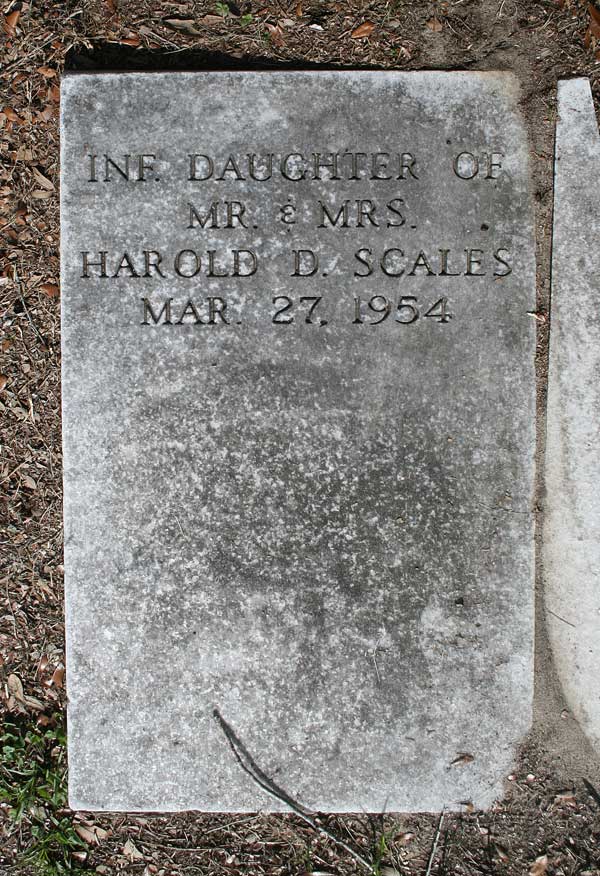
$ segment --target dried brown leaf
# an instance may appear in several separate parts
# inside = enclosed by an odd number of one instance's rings
[[[74,824],[74,830],[83,841],[89,844],[98,844],[108,836],[108,831],[94,825],[87,826],[82,824]]]
[[[10,674],[7,679],[7,686],[9,695],[13,696],[16,700],[22,703],[24,700],[24,694],[22,682],[18,676],[14,674]]]
[[[297,2],[295,9],[295,13],[297,17],[301,17],[303,14],[303,9],[302,4],[301,2]]]
[[[65,668],[59,665],[55,670],[51,678],[51,684],[57,688],[61,688],[63,687],[65,672]]]
[[[495,842],[494,846],[495,852],[500,861],[505,864],[509,862],[509,857],[506,849],[501,845]]]
[[[412,58],[412,54],[410,49],[406,46],[400,45],[397,49],[398,60],[410,61]]]
[[[451,761],[451,765],[464,765],[473,762],[475,758],[472,754],[464,752],[460,752],[455,759]]]
[[[123,848],[123,852],[130,861],[141,860],[144,858],[144,855],[140,852],[132,841],[133,840],[128,839],[125,844]]]
[[[366,22],[354,29],[351,34],[351,38],[356,39],[364,38],[368,38],[372,33],[374,29],[375,25],[367,20]]]
[[[55,284],[41,284],[40,289],[42,292],[50,298],[55,298],[59,296],[59,286]]]
[[[43,655],[39,662],[37,671],[38,675],[44,673],[47,668],[49,664],[49,659],[47,655]]]
[[[9,36],[14,35],[20,16],[20,10],[16,10],[5,16],[4,25],[4,30]]]
[[[120,39],[119,43],[131,46],[136,47],[140,46],[141,40],[139,36],[131,36],[133,37],[128,37]]]
[[[36,123],[40,122],[46,122],[53,118],[57,113],[57,107],[49,105],[44,110],[37,114],[35,119]]]
[[[284,33],[282,29],[279,25],[276,26],[268,24],[266,26],[270,35],[270,39],[272,44],[277,47],[281,47],[285,45]]]
[[[547,855],[543,855],[538,857],[532,865],[529,871],[530,876],[543,876],[546,874],[549,862]]]
[[[163,24],[169,28],[187,35],[196,36],[200,36],[202,32],[195,27],[196,23],[194,19],[184,19],[173,18],[169,19],[163,19]]]
[[[5,388],[8,382],[8,378],[5,374],[0,374],[0,393]]]
[[[22,475],[22,484],[24,488],[33,491],[37,489],[37,484],[35,480],[31,476],[27,475]]]
[[[43,188],[52,192],[55,188],[54,184],[46,177],[35,167],[31,169],[38,184]]]
[[[426,23],[427,27],[434,32],[442,32],[443,28],[442,22],[435,16],[431,17]]]
[[[558,804],[564,804],[571,807],[576,807],[577,803],[575,794],[571,791],[565,791],[558,793],[555,797],[554,802]]]
[[[32,696],[26,695],[23,701],[26,706],[35,711],[43,711],[45,708],[45,704],[38,699]]]
[[[36,72],[40,74],[46,78],[52,78],[56,76],[56,70],[48,66],[40,66],[42,67],[36,68]]]
[[[2,108],[2,112],[8,120],[13,122],[16,124],[23,124],[23,120],[10,106],[6,106]]]
[[[588,7],[590,16],[599,26],[600,24],[600,10],[594,4],[590,3]]]
[[[32,191],[31,196],[34,199],[39,200],[43,200],[48,199],[52,196],[52,192],[46,190],[36,189]]]
[[[590,18],[589,31],[594,38],[599,39],[600,37],[600,20],[596,20],[595,18]]]

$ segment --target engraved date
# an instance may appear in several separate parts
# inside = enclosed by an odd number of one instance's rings
[[[394,313],[394,322],[406,325],[414,323],[421,317],[431,318],[441,323],[448,323],[453,315],[448,309],[449,303],[447,298],[442,297],[429,306],[425,304],[424,310],[416,296],[402,296],[396,301],[382,295],[375,295],[365,302],[359,297],[354,297],[354,324],[365,324],[376,325],[382,323]]]
[[[374,295],[368,298],[355,297],[347,300],[346,316],[338,310],[336,314],[338,322],[376,326],[391,318],[393,322],[403,325],[411,325],[421,318],[428,318],[440,323],[448,323],[452,317],[447,297],[440,298],[431,303],[431,299],[423,303],[414,295],[401,296],[397,299],[381,295]],[[159,325],[180,326],[185,325],[218,326],[242,325],[246,320],[238,308],[230,309],[227,300],[219,296],[209,296],[205,299],[200,298],[177,301],[171,297],[161,300],[152,300],[146,297],[141,298],[142,315],[141,326]],[[268,315],[258,316],[261,320],[265,316],[275,325],[303,324],[324,327],[330,322],[331,316],[328,312],[328,301],[321,296],[298,296],[279,295],[271,298],[272,308]]]
[[[296,305],[293,299],[287,296],[277,296],[272,299],[272,303],[278,307],[272,317],[273,324],[291,324],[297,319],[302,320],[303,317],[305,323],[323,326],[327,324],[327,320],[315,315],[315,311],[322,300],[322,296],[303,296],[299,297],[297,304],[298,309],[295,310]],[[298,318],[298,311],[299,309],[301,314]]]
[[[415,295],[402,296],[397,300],[381,295],[374,295],[367,299],[353,297],[353,324],[379,325],[393,315],[394,322],[409,326],[421,318],[430,318],[440,323],[448,323],[453,315],[450,311],[448,299],[443,297],[433,302],[423,305]],[[328,320],[322,314],[323,296],[302,296],[297,299],[287,296],[276,296],[271,300],[276,310],[272,315],[272,323],[282,325],[289,325],[295,322],[303,322],[307,324],[323,326],[328,324]]]

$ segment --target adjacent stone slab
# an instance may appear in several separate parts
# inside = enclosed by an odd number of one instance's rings
[[[595,746],[600,749],[600,698],[597,687],[600,676],[600,496],[598,487],[600,464],[600,140],[589,82],[583,78],[558,83],[558,117],[556,137],[551,326],[548,396],[545,482],[546,496],[543,549],[546,619],[558,673],[570,708]]]
[[[534,252],[528,186],[528,153],[514,77],[505,73],[299,73],[124,74],[67,77],[62,88],[62,234],[66,587],[68,648],[70,800],[74,808],[120,810],[247,810],[284,808],[242,772],[213,713],[217,709],[261,769],[303,804],[321,810],[428,810],[492,802],[530,721],[532,677],[532,483],[534,436]]]

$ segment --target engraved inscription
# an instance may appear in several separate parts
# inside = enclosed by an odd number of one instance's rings
[[[444,239],[446,227],[452,234],[452,216],[437,217],[437,242],[432,246],[428,219],[422,232],[416,218],[424,184],[447,184],[452,177],[460,188],[498,187],[510,156],[488,144],[477,144],[442,156],[436,164],[408,148],[401,151],[290,151],[216,155],[200,151],[168,157],[150,146],[142,153],[89,151],[81,168],[86,183],[122,186],[144,182],[161,183],[182,194],[171,219],[181,230],[180,249],[168,252],[157,239],[147,239],[143,248],[124,239],[120,251],[110,251],[91,241],[80,253],[79,276],[82,281],[101,280],[107,291],[114,280],[126,294],[121,303],[140,326],[202,326],[233,329],[250,321],[266,321],[275,326],[327,326],[345,322],[355,326],[414,325],[427,319],[442,327],[463,313],[469,285],[491,277],[496,284],[513,272],[513,254],[506,240],[495,238],[489,215],[482,216],[462,244]],[[252,195],[254,186],[273,186],[274,196],[259,212]],[[290,288],[280,295],[269,294],[274,272],[289,279]],[[357,288],[362,280],[378,283],[374,288]],[[289,184],[286,201],[281,199],[281,186]],[[194,288],[192,294],[182,292],[182,283]],[[353,245],[340,248],[341,235]],[[164,280],[173,284],[165,295]],[[141,319],[134,315],[141,302]]]

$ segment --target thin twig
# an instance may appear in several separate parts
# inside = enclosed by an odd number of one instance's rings
[[[583,782],[588,792],[592,797],[596,803],[600,806],[600,795],[591,783],[585,778],[583,778]]]
[[[54,34],[39,45],[28,54],[14,61],[6,66],[3,72],[6,74],[12,71],[22,65],[28,60],[40,52],[56,38]]]
[[[270,795],[283,802],[315,830],[320,832],[333,842],[342,848],[371,873],[375,872],[372,864],[360,855],[346,843],[317,823],[308,810],[272,781],[257,765],[233,729],[222,716],[216,707],[213,711],[214,717],[224,734],[237,761],[241,767],[253,780],[257,784]]]
[[[572,627],[572,628],[576,628],[576,625],[569,621],[564,618],[548,608],[547,607],[547,612],[564,623]]]
[[[0,485],[11,479],[13,475],[21,469],[27,463],[21,462],[0,481]]]
[[[18,276],[16,268],[13,268],[13,281],[17,287],[20,299],[25,313],[35,333],[45,348],[47,343],[37,327],[30,314],[25,301],[22,290],[22,284],[19,276]]]
[[[442,809],[439,819],[436,832],[429,859],[426,871],[425,876],[430,876],[435,857],[437,850],[438,845],[441,832],[442,825],[446,810]]]

